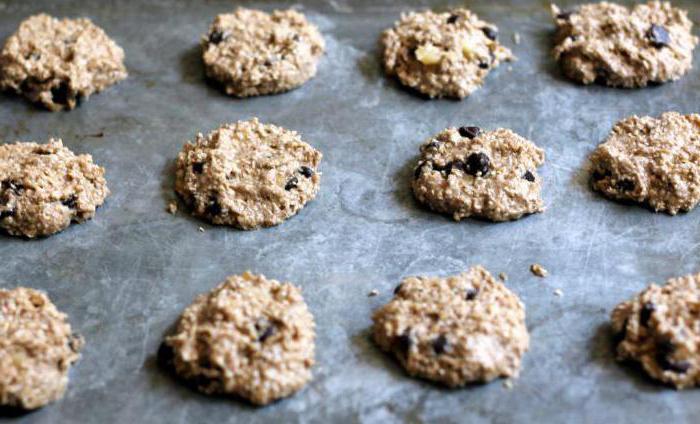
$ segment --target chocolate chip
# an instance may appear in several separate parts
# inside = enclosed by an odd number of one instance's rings
[[[197,174],[201,174],[203,171],[204,167],[204,163],[202,162],[196,162],[192,164],[192,171]]]
[[[17,212],[13,209],[9,209],[9,210],[0,211],[0,220],[1,220],[8,217],[14,216],[16,213]]]
[[[210,33],[209,38],[209,42],[212,44],[218,44],[225,39],[225,35],[223,32],[218,30],[215,30]]]
[[[401,291],[403,284],[400,284],[396,286],[393,292],[394,294],[395,295],[396,295]]]
[[[556,15],[556,19],[561,20],[569,20],[570,18],[573,14],[573,12],[569,11],[563,11]]]
[[[434,339],[432,343],[432,347],[435,353],[439,355],[445,353],[448,345],[448,341],[446,335],[442,334],[438,336],[438,337]]]
[[[297,177],[293,177],[289,179],[284,188],[287,191],[289,191],[297,187],[298,183],[298,181]]]
[[[626,179],[622,179],[616,183],[616,187],[618,191],[628,192],[629,191],[633,191],[635,188],[635,184],[632,180]]]
[[[209,197],[209,202],[207,206],[205,211],[208,215],[215,216],[219,215],[222,211],[222,207],[219,202],[217,198],[213,196]]]
[[[64,105],[68,105],[70,96],[70,88],[67,82],[62,82],[60,85],[51,89],[52,101],[57,104]]]
[[[311,178],[314,174],[314,170],[309,167],[305,166],[301,166],[299,170],[299,171],[303,176],[307,178]]]
[[[399,351],[405,355],[407,355],[413,345],[413,341],[410,335],[410,329],[407,329],[403,334],[396,337],[395,344]]]
[[[522,178],[530,182],[535,182],[535,177],[533,173],[531,171],[527,170],[523,176]]]
[[[498,37],[498,33],[497,29],[490,27],[483,27],[482,30],[486,37],[491,40],[495,41]]]
[[[490,169],[490,160],[488,156],[481,152],[473,153],[469,155],[466,161],[465,172],[471,175],[476,176],[483,176],[487,175]]]
[[[71,195],[71,196],[61,202],[63,205],[71,209],[76,209],[78,197],[75,195]]]
[[[448,17],[447,22],[449,24],[455,24],[458,19],[458,15],[455,15],[453,14]]]
[[[646,35],[654,47],[658,48],[662,48],[668,46],[671,42],[669,34],[665,27],[656,24],[652,24],[648,31]]]
[[[479,127],[471,126],[463,126],[458,129],[459,134],[463,137],[470,138],[468,139],[473,139],[477,137],[481,132],[481,130]]]
[[[479,66],[480,69],[487,69],[489,68],[489,64],[485,62],[480,62],[478,66]]]
[[[647,327],[652,314],[656,309],[656,308],[655,304],[651,302],[646,302],[642,307],[640,313],[640,325]]]
[[[475,299],[478,293],[478,290],[474,288],[471,288],[467,289],[465,298],[470,301]]]

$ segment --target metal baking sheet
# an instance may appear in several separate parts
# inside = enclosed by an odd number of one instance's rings
[[[382,74],[377,43],[380,32],[407,10],[449,6],[444,1],[312,0],[296,4],[323,31],[328,47],[316,79],[288,94],[240,100],[230,99],[204,81],[198,41],[213,17],[239,4],[269,10],[291,3],[169,0],[98,1],[58,0],[0,0],[0,39],[9,35],[23,18],[41,11],[60,16],[89,16],[125,49],[130,78],[69,113],[47,113],[14,96],[0,95],[0,141],[62,139],[75,152],[89,152],[106,170],[112,195],[94,220],[44,240],[28,241],[0,236],[0,287],[26,285],[47,291],[87,342],[64,399],[38,411],[11,420],[37,423],[176,422],[469,422],[473,423],[590,422],[696,422],[700,413],[700,390],[676,391],[650,382],[633,367],[614,363],[606,324],[611,307],[642,289],[648,282],[699,271],[700,211],[673,217],[606,200],[589,190],[585,168],[589,154],[618,119],[634,114],[655,115],[665,111],[697,112],[700,98],[700,54],[696,54],[695,68],[679,82],[637,91],[578,86],[562,78],[549,54],[552,29],[547,0],[474,1],[462,3],[501,28],[501,38],[520,59],[493,72],[483,88],[464,101],[426,100],[406,91]],[[260,409],[235,399],[203,396],[172,380],[158,368],[154,357],[163,335],[193,298],[232,274],[248,270],[300,284],[318,323],[316,378],[298,395]],[[525,301],[532,346],[524,358],[521,376],[508,390],[499,381],[452,391],[410,378],[369,340],[370,313],[390,298],[393,287],[406,275],[455,273],[477,263],[510,276],[507,285]],[[164,211],[173,194],[173,161],[185,141],[220,124],[253,117],[299,131],[304,139],[324,152],[322,188],[319,197],[288,222],[274,228],[250,232],[209,225],[180,212],[174,217]],[[500,225],[470,219],[459,223],[424,210],[414,202],[408,183],[420,142],[449,125],[511,128],[545,148],[548,160],[542,169],[547,212]],[[552,272],[550,278],[536,279],[527,269],[536,261]],[[694,0],[675,0],[698,21],[700,4]],[[522,37],[519,46],[511,38],[515,31]],[[375,297],[366,296],[374,288],[381,293]]]

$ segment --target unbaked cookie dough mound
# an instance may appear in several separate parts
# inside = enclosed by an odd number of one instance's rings
[[[54,305],[44,293],[27,288],[20,287],[10,290],[0,289],[0,406],[25,409],[35,409],[61,398],[66,390],[69,368],[79,357],[79,352],[83,344],[82,338],[73,334],[65,314],[58,311]]]
[[[50,235],[65,229],[73,222],[80,223],[92,218],[109,193],[104,176],[104,169],[94,164],[90,154],[76,155],[62,144],[61,140],[51,139],[48,144],[20,143],[0,145],[0,228],[12,235],[31,238]]]
[[[415,197],[434,211],[450,215],[457,221],[467,217],[477,217],[499,222],[517,219],[524,215],[544,211],[544,206],[541,196],[541,180],[536,169],[544,163],[545,153],[530,141],[507,129],[484,131],[477,127],[447,128],[429,139],[420,147],[421,155],[413,176],[412,186]]]
[[[648,375],[655,379],[674,386],[679,389],[695,386],[700,383],[700,299],[700,274],[671,279],[663,286],[652,284],[634,298],[619,305],[612,312],[612,326],[616,336],[618,360],[638,361]]]
[[[202,39],[203,59],[208,77],[221,83],[228,95],[239,97],[246,97],[284,92],[296,88],[315,76],[319,59],[324,53],[325,43],[318,29],[307,21],[304,15],[294,10],[275,11],[270,14],[257,10],[238,8],[234,13],[217,15],[208,32]]]
[[[495,279],[481,265],[461,274],[445,278],[429,277],[408,277],[396,288],[394,298],[386,305],[376,311],[373,316],[373,335],[376,342],[382,349],[393,354],[411,375],[441,383],[453,388],[475,382],[487,382],[499,377],[516,377],[519,373],[522,355],[529,349],[529,337],[525,322],[525,308],[516,295]]]
[[[181,377],[194,383],[204,393],[237,395],[259,405],[263,405],[292,394],[302,388],[312,377],[311,369],[314,363],[315,335],[314,319],[303,299],[300,289],[289,283],[283,283],[246,272],[242,275],[231,276],[223,283],[210,292],[199,296],[182,314],[174,334],[166,338],[165,344],[173,349],[173,363],[175,370]]]
[[[511,52],[497,41],[498,31],[497,26],[478,19],[477,15],[466,9],[460,8],[447,13],[437,13],[430,11],[405,13],[394,27],[385,31],[381,39],[384,51],[384,67],[388,75],[397,77],[402,84],[430,97],[446,97],[463,99],[479,88],[490,71],[504,61],[509,61],[513,59]]]
[[[262,124],[256,118],[223,126],[206,136],[199,134],[194,143],[187,143],[178,157],[175,190],[191,206],[193,214],[219,225],[229,225],[245,230],[277,225],[298,212],[306,203],[315,198],[320,186],[320,174],[316,171],[323,155],[303,141],[296,132],[272,125]]]
[[[73,109],[92,94],[103,90],[127,77],[127,72],[123,63],[124,51],[98,27],[88,19],[57,19],[45,14],[30,17],[21,23],[20,27],[6,42],[0,54],[0,88],[21,94],[33,102],[39,103],[52,111],[68,110]]]
[[[564,73],[569,78],[584,84],[599,83],[616,87],[635,88],[679,79],[691,69],[693,51],[699,39],[692,35],[692,22],[688,19],[686,11],[673,7],[667,2],[652,2],[636,5],[631,9],[614,3],[602,2],[583,5],[571,11],[561,11],[556,5],[552,8],[557,27],[555,41],[554,56],[560,63]]]
[[[673,215],[693,209],[700,200],[700,114],[682,115],[675,112],[666,112],[658,118],[633,116],[618,122],[605,142],[598,146],[591,156],[593,170],[591,179],[593,188],[611,199],[636,202],[648,205],[656,211],[663,211]]]

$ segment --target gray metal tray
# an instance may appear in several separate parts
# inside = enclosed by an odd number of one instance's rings
[[[634,367],[617,365],[611,353],[607,323],[611,307],[642,289],[648,282],[699,271],[700,211],[673,217],[606,200],[589,190],[585,168],[588,154],[606,135],[615,121],[630,114],[657,114],[669,110],[696,112],[700,98],[700,55],[696,54],[695,69],[679,82],[640,91],[578,86],[563,79],[549,55],[552,26],[546,1],[470,1],[467,6],[501,28],[501,37],[520,59],[493,72],[484,87],[465,101],[423,100],[384,76],[378,61],[377,37],[406,9],[447,6],[443,1],[313,0],[296,5],[323,31],[328,49],[316,79],[288,94],[241,100],[230,99],[204,82],[198,40],[215,14],[233,9],[232,1],[144,0],[124,1],[0,0],[0,40],[10,34],[24,17],[42,11],[61,16],[89,16],[125,48],[130,78],[69,113],[47,113],[14,96],[0,95],[0,141],[61,139],[76,152],[89,152],[106,170],[112,195],[94,220],[37,242],[0,236],[0,287],[23,285],[46,290],[88,342],[73,371],[65,399],[15,420],[52,423],[159,422],[496,422],[697,422],[700,411],[700,390],[675,391],[646,380]],[[317,362],[314,381],[298,395],[261,409],[234,399],[204,397],[173,380],[156,366],[155,354],[164,333],[191,300],[232,274],[248,270],[300,284],[318,323]],[[525,301],[532,344],[511,390],[497,382],[451,391],[407,377],[391,358],[379,352],[368,337],[371,312],[390,298],[392,289],[404,275],[451,274],[481,263],[493,272],[507,272],[507,285]],[[173,161],[185,141],[220,124],[254,116],[296,131],[324,153],[322,188],[318,198],[281,227],[251,232],[211,226],[181,213],[171,216],[164,209],[173,196]],[[420,142],[446,126],[510,127],[545,148],[548,160],[542,170],[547,212],[510,223],[494,224],[472,220],[457,223],[415,205],[408,183]],[[694,0],[676,0],[696,21],[700,16],[700,3]],[[527,269],[535,261],[552,271],[548,279],[536,279]],[[286,4],[259,1],[245,4],[269,10]],[[515,30],[523,37],[519,46],[511,41]],[[372,288],[381,291],[375,298],[366,296]]]

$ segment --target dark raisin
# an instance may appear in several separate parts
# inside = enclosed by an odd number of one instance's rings
[[[14,216],[16,212],[15,211],[14,209],[10,209],[8,210],[0,211],[0,220],[1,220],[8,217]]]
[[[483,27],[482,30],[486,37],[491,40],[495,41],[498,37],[498,33],[497,29],[490,27]]]
[[[68,105],[70,96],[70,88],[67,82],[62,82],[60,85],[51,89],[52,101],[57,104],[64,105]]]
[[[556,15],[556,19],[561,20],[569,20],[573,13],[574,12],[568,11],[563,11]]]
[[[533,173],[531,171],[527,170],[523,176],[522,178],[530,182],[535,182],[535,177]]]
[[[614,334],[613,335],[613,342],[615,346],[616,346],[624,340],[626,336],[627,330],[627,326],[628,322],[626,319],[620,331]]]
[[[447,22],[449,24],[455,24],[458,19],[458,15],[455,15],[453,14],[448,17]]]
[[[0,189],[5,190],[10,190],[14,192],[16,194],[20,194],[24,189],[24,185],[16,181],[10,180],[4,180],[0,185]]]
[[[424,147],[426,148],[424,149],[435,149],[439,148],[440,144],[439,142],[434,140],[435,141],[432,141]]]
[[[273,324],[269,324],[264,327],[264,329],[258,338],[259,342],[263,343],[270,337],[276,333],[276,326]]]
[[[295,34],[292,38],[293,41],[298,42],[300,40],[300,36],[299,34]]]
[[[215,216],[219,215],[222,211],[222,207],[218,201],[219,200],[215,197],[214,196],[210,197],[209,202],[206,208],[206,212],[208,215]]]
[[[647,327],[652,314],[655,310],[656,308],[655,304],[651,302],[648,302],[643,305],[641,310],[640,313],[640,325]]]
[[[483,176],[487,175],[490,169],[490,160],[488,156],[481,152],[473,153],[469,155],[466,161],[465,172],[471,175],[476,176]]]
[[[618,181],[616,185],[617,190],[625,192],[632,191],[635,189],[635,183],[631,180],[627,179],[623,179],[619,181]]]
[[[646,35],[649,40],[654,47],[659,48],[667,47],[670,43],[670,36],[668,32],[665,27],[656,24],[652,24],[648,31]]]
[[[394,294],[395,295],[399,294],[400,290],[401,291],[403,284],[400,284],[396,286],[393,292]]]
[[[438,336],[438,337],[434,339],[432,343],[432,347],[435,353],[439,355],[445,353],[448,345],[448,341],[446,335],[442,334]]]
[[[297,177],[293,177],[289,179],[284,188],[287,191],[289,191],[297,187],[298,185],[298,181]]]
[[[398,349],[402,354],[407,355],[413,345],[413,341],[410,335],[410,330],[406,330],[404,334],[397,336],[395,342]]]
[[[444,165],[445,166],[441,166],[434,164],[433,165],[433,169],[439,172],[444,172],[446,177],[450,175],[454,166],[454,162],[449,162]]]
[[[225,39],[225,35],[222,31],[216,30],[214,30],[210,33],[209,38],[209,42],[213,44],[218,44]]]
[[[202,162],[196,162],[192,164],[192,171],[197,174],[201,174],[203,171],[204,167],[204,163]]]
[[[459,160],[456,160],[452,162],[452,164],[451,171],[456,169],[461,170],[466,173],[465,168],[466,170],[466,165],[463,161]]]
[[[471,126],[463,126],[458,129],[459,134],[463,137],[470,138],[468,139],[473,139],[477,137],[481,132],[481,130],[479,127]]]
[[[603,170],[595,169],[592,175],[592,179],[595,181],[599,181],[609,177],[613,175],[612,174],[608,169]]]
[[[415,168],[414,173],[414,179],[418,179],[421,176],[423,169],[427,164],[426,162],[419,162],[417,167]]]
[[[78,197],[75,195],[71,195],[71,196],[61,202],[63,205],[71,209],[76,209]]]
[[[480,62],[478,66],[479,66],[480,69],[487,69],[489,68],[489,64],[485,62]]]
[[[478,290],[474,288],[471,288],[467,289],[465,298],[470,301],[475,299],[478,293]]]
[[[299,170],[300,174],[307,178],[311,178],[314,174],[314,170],[309,167],[305,166],[301,166]]]
[[[656,361],[660,367],[664,370],[670,371],[681,374],[685,373],[690,369],[691,365],[688,361],[677,361],[673,360],[672,355],[675,350],[675,347],[671,341],[667,340],[663,340],[657,344],[657,350]]]

